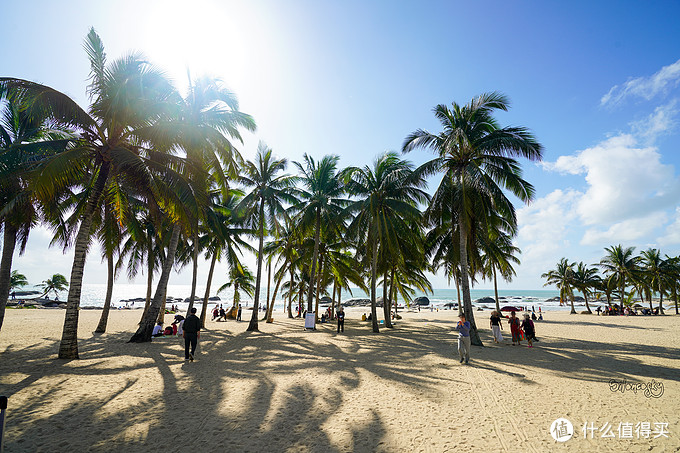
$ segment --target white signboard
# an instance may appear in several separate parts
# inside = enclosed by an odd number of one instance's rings
[[[305,329],[315,329],[315,313],[311,312],[313,313],[307,313],[305,317]]]

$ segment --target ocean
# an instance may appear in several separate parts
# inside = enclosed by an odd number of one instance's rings
[[[558,302],[548,300],[559,295],[556,290],[499,290],[500,306],[509,305],[518,306],[546,310],[568,310],[568,306],[560,307]],[[146,286],[142,284],[135,284],[122,283],[114,285],[112,303],[115,308],[131,307],[130,299],[139,298],[144,298],[146,293]],[[81,307],[103,307],[106,289],[106,284],[83,284],[81,296]],[[455,288],[435,289],[433,294],[425,295],[430,299],[432,305],[436,308],[444,309],[447,303],[457,303],[457,293]],[[191,285],[168,285],[168,298],[183,299],[190,297]],[[473,301],[486,297],[494,297],[494,289],[471,289],[471,296]],[[347,300],[353,298],[369,298],[363,291],[356,289],[351,292],[343,292],[341,300]],[[233,290],[229,289],[217,295],[221,300],[217,302],[226,305],[230,305],[233,299]],[[275,311],[283,310],[284,302],[279,293],[275,305]],[[245,306],[252,306],[252,299],[242,293],[241,303]],[[202,298],[205,292],[205,285],[198,285],[196,295]],[[167,302],[177,304],[181,310],[187,308],[188,303],[173,301]],[[476,304],[481,308],[495,308],[493,303]],[[67,297],[67,292],[61,292],[58,300],[65,301]],[[260,297],[261,302],[266,299],[266,285]],[[134,308],[143,307],[144,302],[134,302]],[[215,296],[216,286],[211,292],[211,296]],[[415,297],[421,296],[426,294],[418,292]],[[378,296],[382,296],[382,288],[379,289]],[[403,305],[403,301],[399,299],[399,305]],[[211,308],[215,302],[211,300],[210,304]],[[23,290],[35,289],[27,287]]]

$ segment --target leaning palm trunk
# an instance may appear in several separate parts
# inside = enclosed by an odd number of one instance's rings
[[[570,314],[577,314],[577,313],[574,306],[574,297],[572,293],[570,296],[571,311]]]
[[[476,327],[470,294],[468,271],[467,244],[467,231],[464,219],[464,208],[460,214],[459,219],[460,241],[460,264],[461,282],[463,297],[463,303],[464,307],[463,312],[467,321],[470,322],[471,329],[470,330],[471,344],[479,346],[483,346]]]
[[[263,259],[264,222],[264,199],[262,199],[260,204],[259,231],[258,261],[257,268],[256,284],[254,296],[254,302],[252,315],[247,331],[258,331],[258,319],[257,317],[258,313],[261,284],[261,278]]]
[[[390,281],[390,293],[389,291],[390,297],[390,307],[394,306],[395,310],[395,316],[398,312],[398,305],[394,297],[396,288],[395,287],[394,281],[395,273],[395,267],[393,266],[391,270]]]
[[[114,267],[113,254],[108,252],[107,253],[107,287],[105,301],[99,323],[95,331],[97,333],[105,333],[107,325],[111,302],[114,280]]]
[[[291,262],[290,275],[289,293],[288,296],[288,318],[293,318],[292,311],[291,313],[292,307],[293,290],[294,274],[294,270]]]
[[[589,313],[587,314],[592,314],[592,312],[589,306],[587,293],[584,290],[583,292],[584,298],[587,312]]]
[[[496,311],[500,314],[500,308],[498,292],[497,283],[497,277],[495,267],[492,263],[493,276],[494,282],[494,290],[496,307]]]
[[[2,255],[0,262],[0,330],[2,327],[6,306],[9,296],[9,291],[11,276],[11,268],[13,255],[16,243],[17,233],[17,228],[5,220],[4,227],[4,233]]]
[[[283,275],[281,275],[279,279],[276,282],[276,283],[272,297],[267,310],[266,320],[267,324],[273,322],[273,311],[274,305],[279,288],[281,283],[283,279]]]
[[[271,294],[270,288],[271,290],[271,281],[272,265],[271,260],[268,260],[268,270],[267,291],[265,305],[265,311],[264,315],[260,320],[265,322],[268,318],[269,314],[270,298]]]
[[[321,220],[319,207],[318,209],[317,207],[315,238],[314,248],[312,261],[310,271],[310,283],[308,291],[307,304],[308,304],[307,311],[310,312],[312,311],[312,302],[314,286],[314,281],[316,269],[316,264],[318,257],[320,237],[320,224]]]
[[[659,314],[662,315],[666,313],[664,313],[663,304],[663,292],[661,289],[661,285],[659,282],[659,292],[660,296],[659,307]]]
[[[315,322],[319,323],[319,301],[320,293],[322,278],[322,272],[325,268],[324,261],[322,255],[319,258],[319,267],[316,286],[315,309]]]
[[[129,341],[135,343],[150,342],[153,329],[161,312],[161,305],[164,301],[166,296],[168,283],[171,271],[174,264],[176,251],[178,245],[180,233],[180,228],[177,223],[173,228],[171,239],[168,248],[168,252],[165,260],[163,263],[162,269],[157,288],[152,302],[145,316],[142,320],[136,332]]]
[[[379,327],[377,319],[376,300],[376,291],[377,269],[377,250],[378,246],[377,239],[377,234],[373,241],[371,279],[371,306],[372,326],[373,332],[379,333]]]
[[[337,285],[337,281],[334,280],[333,288],[332,299],[330,310],[330,319],[334,319],[335,315],[334,314],[336,310],[336,300],[335,300],[337,289],[338,291]]]
[[[193,252],[193,263],[192,284],[189,305],[187,310],[187,314],[190,314],[194,304],[194,300],[196,295],[197,280],[198,262],[199,255],[198,236],[197,230],[194,235],[193,244],[194,249]],[[196,228],[198,229],[198,225]]]
[[[80,224],[75,243],[74,252],[74,258],[71,272],[64,325],[59,350],[58,357],[62,359],[78,359],[77,328],[78,330],[79,310],[83,273],[90,237],[90,232],[94,213],[109,175],[110,163],[106,161],[102,163]]]
[[[391,307],[389,302],[388,293],[388,282],[387,273],[386,271],[384,276],[383,293],[383,308],[385,323],[385,327],[389,328],[393,328],[391,321]]]
[[[205,294],[204,293],[203,304],[200,316],[201,324],[202,328],[205,328],[205,323],[207,312],[209,298],[213,276],[218,254],[219,253],[215,252],[212,257],[211,264],[209,271]]]

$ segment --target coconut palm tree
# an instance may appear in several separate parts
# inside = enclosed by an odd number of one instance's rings
[[[243,220],[236,217],[236,209],[242,193],[235,190],[229,190],[226,195],[219,193],[213,193],[210,209],[206,213],[204,234],[198,241],[206,251],[206,258],[211,260],[200,319],[204,327],[205,323],[209,295],[216,263],[225,257],[230,269],[242,269],[241,258],[244,249],[253,252],[254,248],[244,240],[246,235],[251,235],[253,231],[240,227]]]
[[[296,190],[295,194],[299,201],[290,208],[297,214],[298,229],[314,231],[314,248],[310,267],[311,271],[311,283],[308,289],[307,300],[307,311],[312,312],[312,297],[314,293],[314,284],[317,274],[320,238],[322,223],[329,230],[337,227],[340,221],[342,211],[348,205],[349,201],[341,198],[344,194],[345,188],[340,176],[337,171],[338,156],[324,156],[317,164],[311,156],[303,155],[304,163],[294,162],[300,174],[296,181],[303,186]]]
[[[556,268],[541,275],[541,278],[548,279],[544,285],[556,285],[560,292],[560,305],[562,305],[565,298],[569,297],[571,304],[571,314],[575,314],[577,313],[574,307],[574,299],[573,295],[575,263],[569,263],[566,258],[562,258],[557,264]]]
[[[664,314],[662,305],[664,296],[665,284],[668,279],[670,264],[662,258],[659,250],[654,248],[649,248],[641,253],[638,259],[641,272],[647,284],[646,286],[650,289],[650,308],[653,312],[651,293],[658,292],[660,297],[659,306],[658,310],[659,314]]]
[[[508,190],[524,202],[532,201],[534,193],[533,186],[522,178],[521,168],[515,157],[523,157],[533,161],[541,159],[543,147],[525,127],[501,127],[492,115],[495,110],[508,111],[509,99],[500,93],[493,92],[480,95],[462,107],[454,102],[451,109],[441,104],[434,108],[435,115],[443,127],[443,132],[435,134],[419,129],[406,137],[402,150],[408,152],[418,148],[427,148],[437,153],[437,157],[422,167],[427,174],[444,173],[442,188],[454,183],[459,187],[460,197],[452,206],[457,211],[460,249],[460,270],[465,314],[472,325],[471,340],[473,344],[481,344],[474,320],[470,295],[470,281],[466,264],[471,221],[474,198],[483,197],[496,212],[516,224],[514,207],[502,190]]]
[[[39,286],[43,289],[43,293],[40,297],[44,297],[50,293],[50,292],[54,293],[54,297],[56,298],[59,292],[64,291],[69,287],[69,283],[65,276],[58,273],[43,281]]]
[[[74,256],[63,332],[58,357],[66,359],[78,358],[77,336],[78,316],[83,271],[94,215],[99,207],[104,189],[111,178],[117,175],[123,177],[128,184],[160,196],[156,182],[172,183],[176,176],[170,169],[170,161],[182,161],[155,149],[169,150],[175,145],[168,142],[162,132],[153,127],[170,114],[169,106],[177,104],[177,92],[161,73],[153,68],[141,55],[134,53],[108,64],[101,39],[92,28],[84,41],[90,64],[90,84],[88,88],[91,104],[87,112],[66,95],[46,86],[19,79],[0,79],[0,83],[20,91],[30,108],[41,109],[56,123],[72,127],[81,137],[75,146],[44,161],[33,180],[39,199],[50,199],[70,185],[78,185],[87,192],[87,199],[74,244]],[[161,174],[158,179],[153,176],[156,171]]]
[[[20,273],[16,270],[11,272],[9,284],[9,290],[11,291],[16,289],[21,288],[29,284],[29,283],[25,275]]]
[[[604,248],[607,253],[601,260],[599,265],[604,271],[607,277],[615,279],[618,285],[620,300],[620,306],[622,309],[625,296],[625,290],[628,281],[632,281],[638,276],[637,265],[639,259],[633,255],[634,251],[634,247],[629,247],[625,248],[620,245]]]
[[[498,294],[497,277],[499,273],[505,281],[511,281],[512,276],[516,274],[512,264],[519,264],[520,262],[516,255],[522,252],[520,249],[512,244],[512,239],[510,235],[498,229],[488,228],[488,235],[480,235],[480,248],[483,252],[484,272],[485,276],[493,278],[496,309],[500,313],[500,306]]]
[[[372,167],[366,166],[362,168],[350,167],[345,172],[348,192],[358,199],[347,207],[347,213],[353,213],[354,217],[347,228],[348,236],[367,251],[366,255],[370,256],[371,282],[371,304],[372,326],[374,332],[379,332],[376,309],[376,288],[380,246],[385,250],[398,250],[398,240],[405,236],[404,232],[409,231],[411,225],[418,222],[421,216],[417,203],[429,202],[429,197],[424,190],[426,182],[422,175],[414,172],[412,163],[399,159],[396,153],[388,152],[378,157],[374,162]]]
[[[244,187],[252,189],[239,204],[237,210],[242,213],[249,212],[247,216],[252,224],[257,226],[259,242],[257,256],[258,262],[257,266],[253,313],[247,331],[258,331],[258,313],[263,257],[263,249],[266,227],[280,213],[284,211],[283,202],[293,203],[297,200],[289,193],[295,181],[288,175],[279,173],[285,170],[287,163],[286,159],[274,159],[272,150],[260,141],[254,163],[249,161],[244,164],[239,181]]]
[[[234,293],[233,300],[233,304],[229,312],[234,313],[238,308],[241,298],[241,291],[245,292],[249,297],[254,297],[255,287],[253,284],[255,278],[250,270],[244,266],[235,266],[230,269],[229,275],[230,281],[222,285],[217,292],[218,294],[228,288],[233,287]]]
[[[31,171],[41,160],[66,148],[70,143],[70,135],[65,132],[53,129],[47,118],[40,112],[27,109],[19,92],[8,89],[7,84],[0,80],[0,229],[3,233],[2,257],[0,259],[0,330],[3,323],[6,304],[10,293],[10,277],[13,255],[18,244],[20,254],[24,251],[30,230],[38,222],[38,209],[29,183]]]
[[[581,261],[577,266],[573,273],[573,286],[582,292],[585,300],[586,309],[589,314],[593,314],[588,303],[588,297],[592,292],[593,289],[598,287],[600,280],[596,268],[589,267]]]

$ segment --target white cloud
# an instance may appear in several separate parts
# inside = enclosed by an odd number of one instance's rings
[[[601,99],[601,105],[617,105],[629,96],[641,97],[647,100],[650,100],[657,95],[666,92],[676,86],[680,81],[680,59],[673,64],[663,67],[656,73],[648,77],[640,77],[628,80],[625,84],[613,86]]]
[[[678,112],[677,108],[678,100],[676,99],[665,105],[657,107],[652,114],[643,120],[631,123],[631,126],[636,135],[644,139],[650,144],[654,142],[658,136],[671,132],[675,128],[676,124],[675,116]]]
[[[576,216],[574,205],[583,194],[573,190],[555,190],[546,196],[536,200],[529,205],[521,207],[517,212],[519,229],[516,244],[521,250],[522,272],[535,275],[544,271],[555,262],[555,256],[561,256],[565,250],[571,246],[568,236]]]
[[[668,220],[667,215],[663,212],[658,212],[642,217],[625,220],[612,225],[606,229],[590,228],[585,232],[580,245],[598,245],[596,246],[610,245],[616,243],[636,241],[649,235],[656,229],[665,224]]]
[[[666,227],[664,235],[658,238],[658,242],[660,246],[676,245],[680,244],[680,207],[676,207],[675,212],[675,218],[673,222]]]
[[[661,163],[661,156],[655,147],[639,147],[635,138],[627,133],[607,139],[595,146],[578,152],[571,156],[562,156],[553,164],[546,165],[546,167],[563,173],[576,174],[584,174],[588,188],[577,204],[576,208],[580,218],[587,225],[610,224],[623,221],[632,217],[641,217],[653,212],[667,208],[677,202],[680,191],[680,180],[676,177],[673,166]]]

